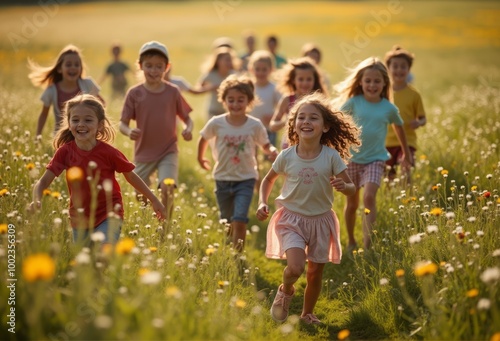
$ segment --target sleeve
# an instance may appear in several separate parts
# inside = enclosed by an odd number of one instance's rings
[[[334,152],[332,160],[333,172],[333,173],[335,176],[337,175],[346,169],[347,169],[347,167],[345,163],[340,156],[340,155],[335,149]]]
[[[66,161],[69,160],[68,154],[68,150],[67,145],[65,145],[57,149],[54,155],[47,166],[46,165],[46,169],[51,171],[57,177],[66,169],[70,167],[67,165]]]
[[[53,85],[51,85],[45,89],[40,98],[43,103],[44,106],[46,107],[50,107],[53,103],[53,93],[55,90],[55,86]]]
[[[202,136],[205,140],[209,140],[215,136],[215,118],[217,117],[213,117],[207,122],[200,132],[200,136]]]
[[[349,100],[348,100],[341,106],[340,111],[341,111],[349,115],[352,115],[353,111],[353,101],[351,97]]]
[[[425,109],[424,108],[422,99],[419,93],[417,91],[416,95],[415,104],[415,111],[414,111],[416,114],[415,118],[424,117],[426,117]]]
[[[259,120],[257,120],[254,130],[254,141],[255,139],[257,145],[263,146],[269,143],[270,143],[266,129],[262,122]]]
[[[129,124],[130,120],[135,120],[136,116],[135,113],[134,94],[135,88],[132,88],[127,92],[124,103],[121,115],[120,121],[126,123],[124,124]]]
[[[396,106],[389,102],[390,106],[389,115],[389,122],[396,125],[401,126],[405,123],[400,115],[399,110]]]
[[[177,95],[177,101],[176,99],[177,106],[176,110],[177,112],[177,116],[184,122],[185,122],[189,119],[189,114],[192,110],[192,109],[181,94],[179,88],[175,87],[175,91],[177,92],[176,97]]]
[[[110,146],[114,151],[114,153],[112,153],[113,157],[113,161],[114,167],[116,172],[121,173],[127,173],[132,171],[135,169],[135,165],[129,161],[126,157],[122,152],[115,148]]]
[[[83,84],[85,84],[85,89],[82,89],[83,92],[86,93],[93,95],[98,95],[100,91],[100,88],[94,81],[91,77],[89,77],[81,80],[83,81]]]
[[[278,155],[276,159],[273,163],[272,166],[272,168],[276,173],[281,174],[283,173],[284,169],[284,155],[283,157],[284,150],[278,154]]]

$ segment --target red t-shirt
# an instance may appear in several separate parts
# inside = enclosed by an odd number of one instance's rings
[[[80,227],[78,208],[84,209],[82,226],[88,228],[88,220],[90,215],[91,197],[91,189],[89,181],[86,179],[90,176],[92,180],[98,177],[98,184],[102,186],[103,180],[108,179],[112,180],[113,188],[109,207],[123,219],[123,205],[120,187],[115,178],[115,172],[121,173],[133,171],[135,167],[119,150],[104,142],[98,141],[95,147],[89,151],[82,150],[76,146],[75,141],[71,141],[58,149],[46,168],[58,176],[65,170],[75,166],[79,167],[84,171],[85,177],[82,181],[67,181],[70,197],[70,213],[71,223],[73,228]],[[108,215],[108,206],[104,189],[99,190],[96,186],[95,190],[98,191],[94,228],[106,220]],[[97,167],[92,170],[88,166],[90,161],[96,162]],[[119,209],[115,210],[117,204],[119,205]]]

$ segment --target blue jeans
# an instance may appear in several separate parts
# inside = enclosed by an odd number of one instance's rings
[[[118,219],[110,219],[108,218],[100,224],[93,229],[92,233],[99,232],[104,233],[105,237],[103,244],[105,243],[116,244],[120,236],[121,228],[123,221]],[[73,242],[81,242],[88,243],[90,239],[90,230],[86,229],[77,229],[73,228]]]
[[[228,219],[228,222],[236,221],[241,222],[248,223],[248,213],[252,198],[256,179],[248,179],[250,180],[238,181],[226,181],[216,180],[216,188],[215,193],[220,212],[220,219]]]

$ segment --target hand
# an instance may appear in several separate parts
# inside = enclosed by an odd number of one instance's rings
[[[256,212],[256,216],[259,221],[263,221],[267,219],[269,215],[269,208],[267,204],[261,203],[258,208]]]
[[[336,190],[341,192],[342,191],[346,189],[346,184],[344,180],[343,179],[332,176],[331,178],[330,176],[330,183],[332,187]]]
[[[156,215],[159,220],[163,220],[166,219],[166,213],[164,205],[157,199],[158,200],[153,201],[152,204],[153,209],[156,214]]]
[[[278,154],[278,153],[276,149],[277,148],[273,148],[269,153],[268,155],[268,159],[271,161],[273,161],[277,158]]]
[[[210,161],[206,159],[202,159],[197,161],[199,162],[199,163],[202,168],[206,170],[210,170],[211,168]]]
[[[130,129],[129,136],[131,140],[136,140],[140,138],[142,134],[141,130],[137,128]]]
[[[181,132],[183,133],[181,133],[185,141],[191,141],[192,139],[192,134],[190,130],[186,129]]]
[[[416,129],[420,127],[421,125],[420,120],[416,119],[411,121],[410,122],[409,124],[411,128],[415,130]]]
[[[401,163],[401,167],[404,172],[409,173],[411,171],[412,163],[411,161],[406,158],[406,156],[402,159]]]

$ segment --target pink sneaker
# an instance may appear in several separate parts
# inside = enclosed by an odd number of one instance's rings
[[[300,320],[307,324],[320,324],[322,323],[314,314],[310,313],[304,316],[300,317]]]
[[[283,322],[287,319],[289,310],[289,306],[292,298],[295,292],[295,288],[293,293],[289,295],[285,293],[281,290],[283,285],[280,285],[277,292],[274,300],[270,310],[271,316],[276,322]]]

